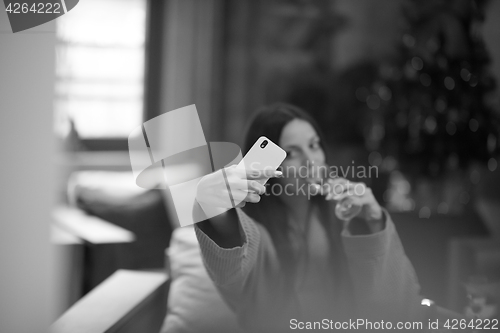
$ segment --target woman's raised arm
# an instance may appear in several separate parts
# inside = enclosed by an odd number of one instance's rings
[[[273,170],[248,170],[240,169],[235,165],[217,171],[202,178],[198,184],[196,197],[196,201],[207,218],[205,221],[198,223],[198,227],[219,246],[223,248],[230,248],[241,246],[244,241],[242,232],[236,211],[231,208],[242,207],[247,203],[258,203],[261,195],[265,193],[265,186],[261,184],[258,180],[281,176],[281,172]]]

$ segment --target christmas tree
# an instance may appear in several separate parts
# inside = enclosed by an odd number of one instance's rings
[[[394,156],[399,161],[401,170],[410,175],[425,175],[431,177],[439,177],[449,170],[464,169],[474,160],[489,163],[490,171],[496,168],[496,156],[499,150],[498,140],[500,131],[499,113],[493,106],[495,82],[489,71],[489,58],[480,30],[484,17],[484,1],[463,0],[426,2],[411,0],[404,9],[405,28],[399,47],[399,57],[391,63],[380,66],[380,78],[366,91],[356,91],[374,113],[373,120],[366,135],[368,149],[381,152],[384,156]]]

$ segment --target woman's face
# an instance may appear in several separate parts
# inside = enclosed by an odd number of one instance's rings
[[[325,154],[320,144],[320,138],[311,124],[305,120],[299,119],[294,119],[287,124],[283,129],[280,137],[279,144],[287,153],[287,157],[282,164],[284,178],[278,179],[282,186],[287,186],[288,190],[287,193],[290,193],[292,188],[295,190],[295,186],[313,182],[318,182],[321,178],[316,168],[325,165]],[[292,191],[296,193],[299,191]]]

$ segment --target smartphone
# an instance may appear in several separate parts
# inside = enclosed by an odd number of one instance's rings
[[[280,147],[269,139],[262,135],[254,144],[243,158],[238,165],[239,168],[244,168],[247,170],[276,170],[281,164],[286,157],[286,152]],[[263,185],[268,181],[268,178],[256,180]]]

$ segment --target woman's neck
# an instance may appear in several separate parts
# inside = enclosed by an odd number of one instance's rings
[[[290,216],[294,222],[301,224],[305,224],[310,210],[311,204],[310,200],[308,200],[307,196],[299,195],[290,196],[282,195],[281,199],[290,212]]]

